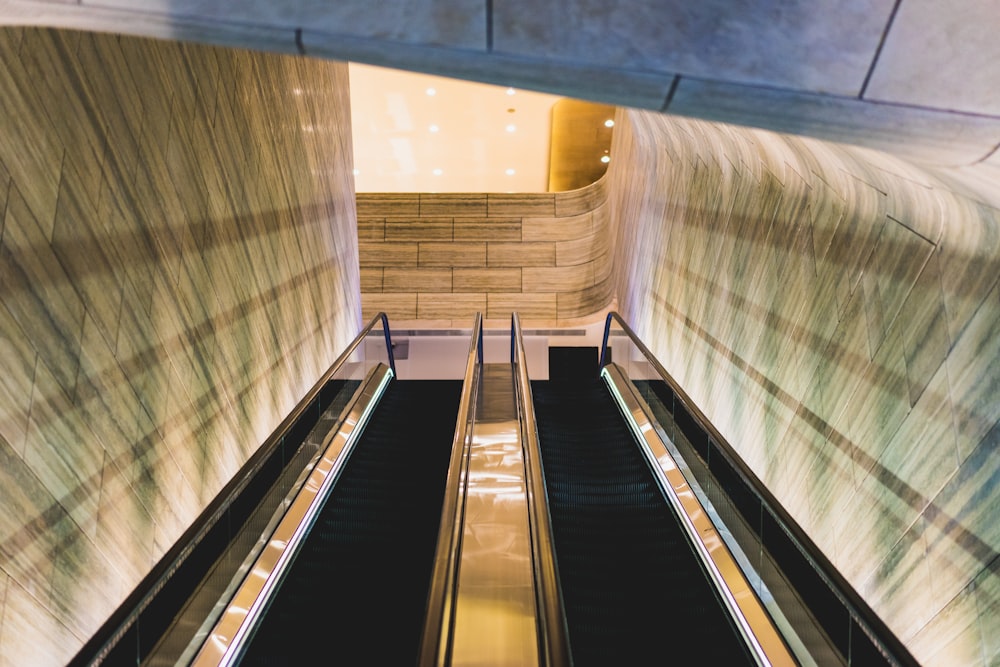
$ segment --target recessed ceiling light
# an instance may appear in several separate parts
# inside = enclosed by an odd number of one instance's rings
[[[605,127],[612,128],[615,124],[614,120],[610,119],[609,119],[604,122]]]
[[[605,155],[601,157],[601,162],[606,164],[609,163],[611,158],[607,155]]]
[[[429,126],[429,131],[432,133],[437,133],[440,129],[438,125],[434,124],[433,124]]]
[[[511,96],[515,94],[515,89],[511,87],[508,87],[506,91],[507,96]]]
[[[353,175],[357,176],[358,175],[361,173],[359,169],[354,169],[353,171]]]
[[[511,176],[515,174],[515,169],[511,168],[509,168],[505,170],[506,175]]]
[[[516,125],[510,124],[506,126],[506,130],[508,133],[512,133],[516,131]]]
[[[436,176],[439,176],[443,174],[443,170],[439,168],[435,169],[434,169],[432,173]]]
[[[425,92],[428,96],[432,96],[436,95],[436,89],[432,87],[428,87]]]

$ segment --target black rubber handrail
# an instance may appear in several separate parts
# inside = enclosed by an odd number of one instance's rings
[[[390,330],[386,314],[380,311],[370,321],[248,460],[236,475],[231,479],[94,635],[85,644],[69,664],[74,665],[100,665],[149,606],[153,600],[168,584],[175,573],[225,515],[256,474],[316,400],[323,388],[337,374],[368,335],[381,323],[390,367],[395,376],[395,369]]]
[[[744,461],[728,441],[716,428],[618,313],[611,310],[606,318],[598,372],[605,366],[611,325],[614,320],[641,352],[660,377],[671,389],[686,411],[717,446],[719,451],[743,481],[759,498],[765,510],[769,512],[804,556],[806,561],[826,584],[848,612],[859,624],[888,660],[899,665],[916,667],[920,665],[905,646],[835,567]]]

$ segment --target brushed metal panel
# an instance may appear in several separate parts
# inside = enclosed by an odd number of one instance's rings
[[[509,364],[484,364],[470,452],[461,557],[457,586],[457,597],[452,659],[452,665],[530,666],[538,664],[535,598],[524,462],[520,439],[520,425],[514,400],[513,369]]]

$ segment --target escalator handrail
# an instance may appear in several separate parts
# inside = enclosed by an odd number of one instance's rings
[[[426,667],[449,664],[457,588],[457,571],[460,558],[465,506],[467,475],[471,434],[470,423],[474,420],[483,359],[482,313],[476,313],[467,361],[448,471],[444,498],[428,598],[427,608],[419,655],[419,664]]]
[[[296,555],[304,543],[315,520],[324,505],[385,388],[395,375],[386,365],[378,363],[363,383],[339,427],[326,436],[321,453],[314,457],[312,467],[300,486],[287,497],[286,506],[276,528],[260,537],[264,547],[248,565],[247,574],[204,639],[190,664],[194,667],[216,667],[237,664],[246,649],[270,602],[277,593],[280,583],[291,568]]]
[[[870,637],[900,665],[918,665],[910,652],[835,567],[744,461],[735,449],[694,402],[619,314],[610,310],[606,318],[598,372],[605,367],[612,320],[617,323],[659,376],[671,389],[686,411],[709,436],[730,465],[757,496],[804,555],[808,563],[827,583],[830,589],[841,601],[848,613],[866,628]]]
[[[229,508],[246,488],[265,462],[312,404],[326,385],[345,365],[360,345],[378,324],[382,324],[390,368],[395,376],[395,369],[390,330],[386,313],[378,312],[373,317],[261,445],[240,470],[223,488],[117,609],[72,659],[70,665],[94,665],[102,663],[129,629],[136,623],[142,613],[163,589],[213,527],[222,519]]]
[[[559,667],[572,664],[567,625],[554,547],[554,541],[538,438],[537,428],[520,320],[517,313],[512,313],[511,326],[511,360],[515,373],[516,400],[521,419],[521,430],[527,480],[527,496],[532,539],[532,555],[535,574],[536,603],[538,610],[538,631],[540,664],[549,667]]]

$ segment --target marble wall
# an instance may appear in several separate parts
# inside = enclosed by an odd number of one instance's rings
[[[500,327],[508,327],[512,310],[533,326],[557,326],[591,316],[611,302],[611,235],[604,179],[586,187],[568,192],[530,194],[362,193],[357,196],[362,301],[365,317],[385,310],[394,326],[469,327],[477,311]]]
[[[65,664],[311,386],[359,329],[360,307],[346,64],[111,35],[10,28],[0,30],[0,529],[0,665]]]
[[[617,239],[613,272],[621,311],[675,377],[824,552],[923,664],[982,665],[1000,660],[1000,210],[944,178],[878,152],[755,130],[632,111],[619,114],[608,186]]]

